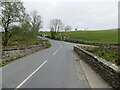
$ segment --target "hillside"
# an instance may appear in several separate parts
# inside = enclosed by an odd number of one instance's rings
[[[111,31],[78,31],[66,32],[62,32],[62,34],[67,34],[68,35],[73,39],[77,39],[87,41],[104,42],[102,43],[118,43],[118,31],[113,31],[115,30]]]

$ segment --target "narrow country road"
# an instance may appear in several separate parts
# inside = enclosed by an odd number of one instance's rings
[[[51,44],[52,42],[52,47],[48,49],[42,50],[36,53],[26,57],[22,58],[21,59],[11,63],[2,68],[2,88],[90,88],[90,86],[86,78],[83,70],[82,67],[78,61],[76,61],[76,56],[73,50],[72,51],[74,44],[61,41],[58,41],[50,40]]]

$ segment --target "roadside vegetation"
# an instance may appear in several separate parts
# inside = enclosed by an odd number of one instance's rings
[[[17,59],[12,59],[5,61],[1,61],[0,63],[0,67],[2,67],[16,60]]]
[[[3,49],[16,48],[22,48],[29,47],[35,45],[40,45],[41,43],[41,41],[40,40],[35,37],[37,36],[32,36],[29,34],[22,34],[18,33],[14,35],[9,39],[9,40],[6,47],[3,46]]]
[[[46,48],[49,48],[53,45],[50,43],[48,44],[47,44]]]
[[[96,50],[94,51],[89,51],[92,53],[100,57],[113,63],[120,66],[120,60],[118,51],[108,50]]]

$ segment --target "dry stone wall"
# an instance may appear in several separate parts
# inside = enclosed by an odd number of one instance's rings
[[[41,45],[33,46],[25,48],[20,48],[10,49],[6,49],[2,50],[2,61],[6,61],[11,59],[15,59],[29,55],[38,51],[42,49],[46,48],[46,47],[49,43],[49,41],[45,40],[47,41],[43,41],[45,42]]]
[[[74,46],[74,51],[78,54],[80,58],[84,61],[97,73],[110,85],[114,88],[118,89],[119,90],[120,90],[120,68],[114,64],[110,62],[108,62],[108,61],[103,59],[99,57],[94,55],[95,54],[90,53],[87,51],[77,46]]]

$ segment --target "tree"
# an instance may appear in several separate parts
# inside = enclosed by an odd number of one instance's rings
[[[71,31],[72,27],[71,29],[71,26],[66,26],[65,29],[65,31]]]
[[[52,40],[53,39],[54,39],[56,34],[57,33],[55,33],[53,28],[51,28],[50,32]]]
[[[50,21],[50,28],[53,28],[54,32],[57,33],[63,28],[63,24],[61,20],[59,19],[54,19]]]
[[[29,14],[27,13],[25,13],[24,20],[22,21],[20,27],[21,25],[21,29],[24,33],[25,34],[29,34],[27,33],[31,32],[32,28],[31,22],[31,18]]]
[[[21,32],[21,27],[16,25],[12,26],[12,27],[10,31],[12,32],[12,35],[20,35],[24,32],[22,30]]]
[[[19,24],[19,22],[21,22],[24,18],[25,13],[25,9],[22,2],[0,2],[1,10],[2,11],[1,14],[0,18],[2,23],[0,24],[2,24],[3,32],[3,37],[2,38],[3,42],[3,46],[7,46],[7,43],[10,38],[12,35],[12,29],[11,31],[13,25]]]
[[[31,13],[31,22],[33,33],[36,34],[38,33],[40,28],[42,28],[42,23],[43,23],[42,19],[40,15],[37,14],[39,13],[35,10],[34,9]]]
[[[32,27],[29,23],[28,23],[25,22],[21,24],[21,31],[25,33],[23,34],[31,34],[29,33],[33,31],[31,31]]]
[[[24,21],[22,21],[21,26],[22,32],[23,30],[25,35],[34,36],[38,35],[39,29],[42,28],[42,23],[43,23],[40,15],[37,14],[39,13],[35,10],[33,10],[30,15],[26,13],[24,17]]]
[[[77,28],[75,28],[75,31],[77,31]]]

